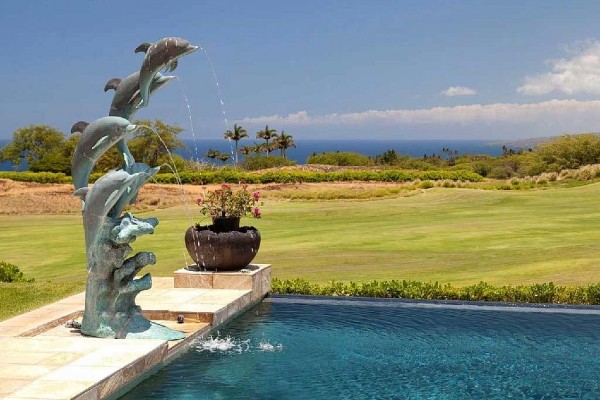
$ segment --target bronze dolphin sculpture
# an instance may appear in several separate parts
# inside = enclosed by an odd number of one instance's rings
[[[116,90],[109,111],[109,116],[117,116],[129,120],[131,120],[136,111],[141,101],[141,97],[139,94],[139,70],[124,79],[114,78],[110,79],[106,84],[104,88],[105,92],[111,89]],[[167,76],[157,73],[151,83],[150,90],[150,94],[167,85],[176,77],[172,76]],[[126,143],[125,138],[115,143],[120,154],[123,154],[126,166],[131,166],[135,161]]]
[[[77,132],[81,132],[81,137],[75,149],[72,161],[72,176],[74,184],[76,190],[88,185],[89,176],[95,164],[98,160],[106,151],[120,140],[127,134],[133,133],[138,127],[132,124],[127,120],[123,118],[114,116],[107,116],[99,119],[89,124],[81,120],[72,126],[71,133]]]
[[[80,187],[73,194],[79,197],[83,200],[83,209],[82,211],[84,224],[86,252],[89,261],[97,257],[93,250],[97,248],[97,243],[102,237],[101,232],[106,223],[110,211],[135,182],[135,176],[129,174],[125,171],[120,170],[118,171],[111,171],[97,180],[93,186],[89,187]],[[88,262],[88,267],[94,263]]]
[[[166,37],[154,43],[144,43],[136,47],[135,52],[145,52],[145,57],[139,72],[139,87],[141,100],[138,108],[145,107],[148,105],[151,84],[156,74],[161,70],[172,71],[176,69],[179,58],[195,51],[200,47],[194,46],[184,39],[173,37]]]

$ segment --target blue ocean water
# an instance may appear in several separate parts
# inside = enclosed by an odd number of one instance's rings
[[[455,306],[397,300],[387,301],[348,299],[318,301],[302,298],[277,296],[263,302],[229,324],[214,337],[199,340],[193,348],[127,394],[122,399],[431,399],[597,399],[600,387],[600,311],[513,307]]]
[[[291,148],[286,151],[286,157],[300,164],[304,164],[307,158],[314,153],[331,152],[357,152],[373,157],[384,152],[389,149],[394,149],[397,153],[419,157],[434,154],[443,155],[442,150],[445,146],[462,154],[484,154],[496,156],[502,154],[502,144],[497,142],[493,143],[488,141],[478,140],[390,140],[386,141],[378,140],[295,140],[296,148]],[[202,159],[206,153],[208,149],[213,149],[231,154],[235,153],[235,144],[226,140],[217,140],[197,139],[196,141],[186,140],[187,150],[183,151],[178,150],[177,153],[187,158]],[[239,147],[246,145],[251,145],[255,142],[246,138],[239,142]],[[279,154],[278,150],[273,154]],[[239,155],[240,160],[243,155]]]
[[[0,171],[8,171],[13,169],[12,166],[12,164],[8,162],[0,162]],[[0,148],[1,148],[10,142],[10,140],[6,140],[0,139]]]
[[[287,149],[286,156],[300,164],[304,164],[309,156],[314,153],[331,152],[357,152],[373,157],[384,152],[389,149],[394,149],[397,153],[420,157],[424,155],[439,154],[443,155],[442,150],[445,146],[462,154],[484,154],[496,156],[502,154],[502,144],[479,140],[391,140],[387,141],[375,140],[346,140],[342,141],[326,140],[296,140],[296,148]],[[177,149],[176,153],[188,159],[198,159],[206,161],[205,155],[209,148],[234,155],[235,149],[234,143],[223,139],[197,139],[195,140],[184,140],[185,149]],[[0,171],[14,169],[9,162],[0,163]],[[239,142],[239,146],[250,145],[255,142],[248,139],[245,139]],[[0,147],[7,144],[10,140],[0,140]],[[239,159],[243,159],[243,155],[239,155]]]

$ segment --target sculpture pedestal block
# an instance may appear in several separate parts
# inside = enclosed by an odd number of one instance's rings
[[[241,289],[252,290],[252,294],[251,301],[253,302],[262,298],[271,290],[271,264],[251,264],[240,271],[224,272],[202,271],[194,271],[183,268],[174,272],[174,288],[199,288],[222,289]]]

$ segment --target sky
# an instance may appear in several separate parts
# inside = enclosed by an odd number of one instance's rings
[[[109,78],[128,76],[140,68],[144,55],[133,51],[139,44],[170,36],[181,37],[204,49],[182,58],[173,74],[180,78],[153,95],[148,107],[139,111],[135,118],[160,119],[185,128],[184,138],[218,139],[237,122],[252,136],[265,126],[291,134],[296,139],[368,139],[372,140],[463,139],[501,140],[600,131],[600,1],[440,1],[314,0],[292,1],[87,1],[2,1],[0,29],[3,40],[0,68],[2,91],[0,98],[0,139],[10,139],[14,130],[32,124],[46,124],[68,133],[75,122],[82,120],[90,122],[108,114],[113,91],[102,91]]]

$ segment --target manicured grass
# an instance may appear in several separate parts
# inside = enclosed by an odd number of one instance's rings
[[[0,313],[0,320],[6,319],[19,314],[39,307],[45,304],[56,301],[75,293],[83,291],[85,286],[84,282],[64,282],[60,283],[52,282],[36,282],[30,283],[15,282],[11,283],[0,283]]]
[[[275,278],[301,277],[315,283],[324,283],[333,279],[343,281],[398,280],[437,281],[460,286],[484,281],[495,285],[552,282],[563,285],[585,285],[600,281],[600,207],[600,183],[574,188],[531,191],[491,191],[449,188],[428,189],[412,196],[363,201],[287,202],[269,202],[263,208],[264,218],[259,220],[246,219],[244,223],[256,225],[261,230],[263,242],[255,262],[272,263]],[[57,281],[83,282],[86,275],[81,217],[63,216],[0,216],[0,259],[17,264],[27,277]],[[158,258],[158,264],[144,269],[158,276],[170,276],[173,271],[191,262],[183,244],[183,233],[199,216],[192,204],[187,211],[183,206],[139,215],[156,216],[161,220],[155,235],[141,237],[133,246],[135,251],[154,251]]]

